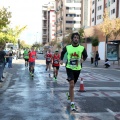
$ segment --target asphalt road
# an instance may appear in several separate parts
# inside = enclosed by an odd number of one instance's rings
[[[15,62],[12,69],[7,69],[5,70],[11,74],[10,78],[9,76],[10,82],[8,88],[4,92],[0,94],[0,120],[120,120],[120,71],[116,69],[106,69],[102,67],[97,68],[89,64],[89,62],[83,62],[83,68],[81,72],[81,76],[84,80],[84,88],[87,92],[79,92],[80,86],[80,77],[75,87],[75,103],[77,107],[77,112],[70,112],[70,101],[68,101],[66,97],[66,93],[68,90],[68,83],[66,80],[66,74],[64,65],[60,67],[59,73],[57,81],[53,81],[51,72],[51,78],[49,78],[48,74],[45,70],[45,61],[42,53],[38,55],[38,60],[36,60],[35,73],[35,77],[32,79],[29,74],[28,69],[24,65],[24,60],[20,59]]]

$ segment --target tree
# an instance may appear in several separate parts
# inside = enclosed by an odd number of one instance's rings
[[[20,40],[19,43],[19,48],[21,49],[30,48],[32,46],[27,44],[26,43],[24,40]]]
[[[36,42],[31,46],[34,47],[37,49],[40,49],[41,45],[42,47],[43,45],[37,42]]]
[[[4,7],[0,9],[0,33],[3,29],[4,28],[8,25],[10,24],[10,20],[9,20],[11,17],[11,12],[8,12],[7,8],[4,8]]]
[[[66,35],[62,40],[63,46],[67,44],[70,44],[71,42],[71,36],[73,32],[72,30],[69,30],[65,33],[68,33]]]
[[[57,42],[56,40],[51,40],[53,41],[50,41],[49,45],[50,43],[50,46],[54,46]]]
[[[78,31],[78,32],[80,36],[80,43],[83,43],[84,41],[84,28],[80,28]]]
[[[106,9],[103,15],[103,23],[100,27],[100,28],[104,34],[106,38],[106,44],[108,42],[108,38],[110,38],[112,34],[113,30],[112,21],[110,19],[107,9]]]
[[[107,46],[108,40],[111,36],[113,32],[113,30],[112,21],[110,19],[107,9],[106,9],[103,16],[103,23],[100,27],[100,28],[104,34],[106,38],[106,39],[105,43],[106,41],[105,52],[105,60],[107,57]]]
[[[61,49],[61,43],[57,43],[57,48],[60,49]]]
[[[114,41],[117,37],[118,35],[119,37],[120,33],[120,19],[116,18],[118,19],[115,19],[115,26],[113,31]]]
[[[96,47],[99,45],[99,41],[98,36],[94,36],[89,38],[92,40],[92,46],[95,47],[95,51],[96,51]]]

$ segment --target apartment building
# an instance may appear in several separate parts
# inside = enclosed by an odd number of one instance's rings
[[[81,26],[81,0],[55,0],[56,2],[56,11],[55,9],[56,16],[56,20],[55,24],[56,26],[56,30],[55,35],[57,40],[62,40],[63,37],[65,37],[66,33],[67,35],[70,30],[76,30],[80,28]]]
[[[90,27],[88,24],[88,28],[85,29],[85,34],[87,39],[88,38],[91,36],[97,35],[99,38],[100,43],[99,44],[98,48],[97,48],[100,54],[101,59],[104,60],[105,58],[106,41],[106,39],[101,30],[100,31],[100,26],[103,21],[103,16],[105,9],[107,9],[109,14],[110,19],[114,21],[115,18],[120,18],[120,1],[118,0],[89,0],[89,3],[87,4],[90,4]],[[90,52],[94,50],[90,42],[88,42],[86,46],[87,46],[88,58],[90,58]],[[120,38],[118,38],[118,42],[120,42],[119,40]],[[120,52],[120,48],[119,46],[119,50]]]
[[[55,39],[54,32],[55,34],[55,24],[54,26],[55,18],[55,11],[54,13],[55,7],[55,2],[53,1],[49,2],[48,4],[44,4],[42,7],[42,44],[45,44]]]
[[[88,4],[91,4],[91,24],[90,22],[91,26],[93,26],[99,24],[102,22],[103,22],[103,15],[106,8],[107,8],[107,9],[109,13],[110,18],[113,19],[120,17],[120,10],[119,5],[120,7],[120,1],[118,0],[93,0]]]
[[[84,27],[85,28],[90,26],[90,0],[82,0],[81,3],[81,23],[82,27]]]

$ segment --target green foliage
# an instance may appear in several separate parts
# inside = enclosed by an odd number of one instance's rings
[[[99,41],[98,36],[95,36],[90,38],[92,41],[92,46],[96,47],[97,46],[99,45]]]
[[[107,10],[106,9],[103,15],[103,22],[101,26],[100,25],[100,30],[105,34],[103,35],[107,36],[107,38],[110,38],[112,34],[113,30],[112,22],[109,16],[109,14]]]
[[[5,43],[3,42],[7,43],[8,42],[13,43],[17,43],[18,38],[19,36],[23,31],[26,27],[26,26],[19,28],[21,27],[16,26],[15,28],[11,28],[7,27],[3,30],[5,31],[0,32],[0,43]]]
[[[118,19],[115,19],[115,26],[112,33],[113,33],[114,39],[114,40],[118,37],[116,36],[120,36],[120,19],[116,18]]]
[[[8,12],[7,8],[3,8],[5,7],[1,8],[0,9],[0,33],[3,29],[4,28],[9,24],[10,24],[10,20],[9,20],[11,17],[11,12]]]
[[[24,40],[20,40],[18,41],[19,45],[20,50],[21,49],[30,48],[32,46],[27,44],[26,43]]]
[[[6,33],[0,32],[0,44],[11,42],[9,43],[13,42],[11,43],[16,43],[16,41],[15,37]]]
[[[36,48],[37,49],[38,49],[43,46],[43,45],[37,42],[33,44],[32,47]]]
[[[65,39],[64,37],[62,41],[63,43],[64,44],[70,44],[71,42],[71,41],[70,37],[65,37]]]
[[[57,48],[60,49],[61,47],[61,43],[57,43]]]
[[[49,45],[53,46],[58,42],[55,40],[51,41],[50,41]]]
[[[78,32],[80,36],[80,43],[83,43],[85,41],[84,38],[84,28],[80,28],[78,31]]]

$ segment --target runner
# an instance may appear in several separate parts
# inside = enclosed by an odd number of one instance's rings
[[[34,72],[35,62],[36,57],[37,59],[36,50],[35,52],[33,47],[32,47],[30,52],[29,53],[29,71],[31,76],[34,77]]]
[[[25,67],[28,67],[29,55],[29,53],[28,49],[25,49],[23,55],[25,62]]]
[[[51,67],[52,57],[52,53],[50,47],[44,56],[46,59],[46,72],[49,68],[49,76],[50,78]]]
[[[57,80],[58,72],[60,65],[60,55],[58,50],[56,50],[53,56],[52,64],[53,68],[53,77],[54,75],[53,79],[56,80]]]
[[[74,87],[77,81],[80,74],[82,68],[81,66],[81,62],[86,60],[87,56],[87,53],[85,48],[79,44],[80,39],[80,35],[77,33],[73,33],[71,37],[71,41],[72,39],[71,43],[73,44],[69,45],[68,45],[64,47],[62,52],[61,53],[61,59],[60,63],[63,64],[63,58],[66,52],[67,52],[67,57],[66,70],[68,78],[67,81],[68,79],[69,85],[69,93],[67,94],[68,96],[68,100],[70,97],[71,105],[71,109],[72,111],[76,110],[74,100]]]

